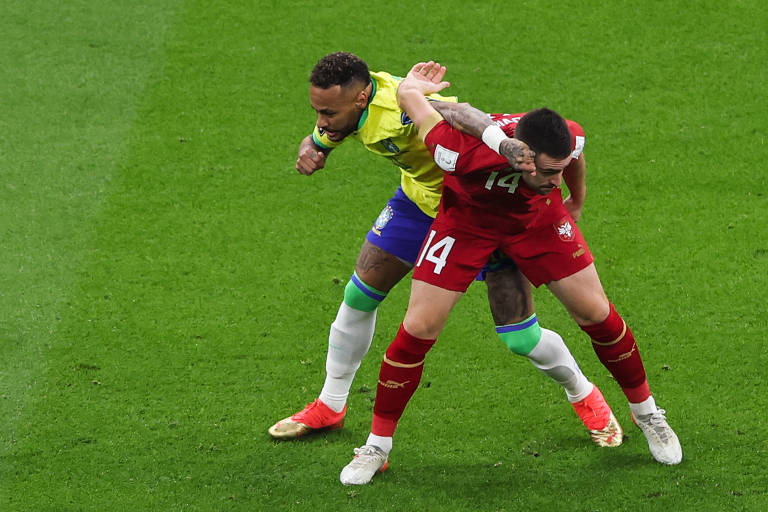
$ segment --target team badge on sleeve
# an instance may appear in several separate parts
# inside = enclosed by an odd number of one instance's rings
[[[439,167],[448,172],[452,172],[456,170],[456,166],[459,155],[459,153],[448,149],[438,144],[436,147],[434,154],[434,159]]]
[[[387,224],[392,218],[394,214],[393,208],[388,204],[381,212],[377,218],[371,230],[378,235],[381,235],[381,232]]]
[[[562,241],[568,242],[574,240],[575,235],[573,226],[568,218],[562,218],[558,223],[554,225],[555,230]]]
[[[585,136],[575,136],[575,145],[574,149],[571,154],[572,158],[578,158],[583,151],[585,144]]]

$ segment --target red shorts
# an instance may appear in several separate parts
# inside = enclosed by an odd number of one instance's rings
[[[510,235],[482,232],[455,223],[449,218],[442,218],[439,214],[433,223],[421,249],[414,269],[413,278],[450,290],[464,292],[486,263],[493,252],[498,248],[509,256],[531,283],[535,286],[564,278],[586,268],[594,259],[583,236],[567,211],[562,207],[562,214],[557,221],[543,224],[516,235]]]

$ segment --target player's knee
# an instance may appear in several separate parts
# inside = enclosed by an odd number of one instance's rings
[[[513,352],[520,355],[526,356],[534,349],[541,339],[542,331],[538,323],[536,315],[535,314],[522,322],[514,324],[496,327],[497,334],[507,347]]]
[[[349,307],[361,311],[370,312],[376,310],[381,302],[386,298],[386,293],[376,289],[366,284],[354,273],[345,287],[344,301]]]
[[[571,315],[579,326],[592,326],[601,324],[607,320],[611,312],[610,303],[607,301],[595,301],[590,307],[582,308],[578,311],[572,312]]]
[[[435,316],[418,315],[410,314],[407,311],[403,324],[409,333],[416,337],[423,339],[434,339],[438,337],[445,323]]]
[[[436,340],[419,338],[410,334],[402,324],[397,335],[388,348],[386,352],[386,358],[394,362],[411,364],[423,361],[426,354],[434,344]]]

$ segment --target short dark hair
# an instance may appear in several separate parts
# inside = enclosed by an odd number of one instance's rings
[[[370,81],[369,69],[366,63],[361,59],[355,55],[347,52],[336,52],[325,56],[319,60],[312,70],[309,80],[312,85],[318,87],[325,89],[329,88],[335,85],[340,85],[343,87],[355,81],[366,84]]]
[[[571,135],[566,122],[557,112],[547,108],[540,108],[526,113],[520,120],[515,129],[515,137],[524,142],[536,153],[544,153],[553,158],[564,159],[571,153]]]

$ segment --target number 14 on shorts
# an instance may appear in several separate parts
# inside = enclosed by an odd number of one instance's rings
[[[428,238],[419,256],[416,266],[420,266],[424,259],[430,262],[434,263],[435,267],[433,272],[439,275],[446,264],[447,258],[455,242],[454,238],[450,236],[446,236],[433,244],[433,240],[436,234],[436,230],[431,230]]]

